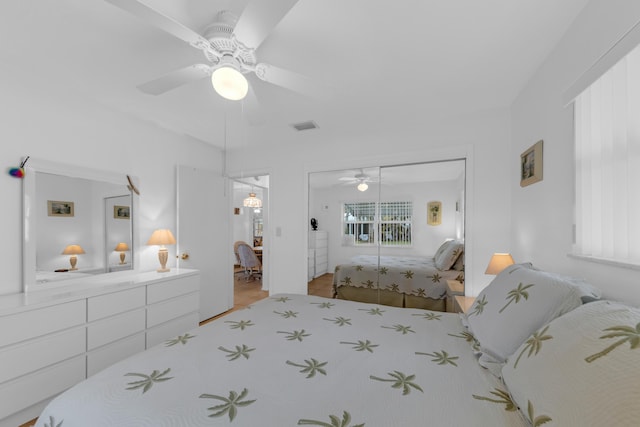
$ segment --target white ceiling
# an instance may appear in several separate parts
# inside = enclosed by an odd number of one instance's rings
[[[55,94],[66,94],[103,105],[222,148],[225,122],[267,135],[288,128],[293,123],[314,119],[326,135],[337,135],[359,126],[401,126],[408,123],[419,123],[427,116],[434,118],[509,106],[588,0],[406,0],[394,2],[379,0],[300,0],[256,51],[260,60],[304,74],[327,89],[322,97],[309,98],[256,79],[250,79],[259,101],[262,121],[249,123],[241,102],[226,101],[216,95],[207,78],[155,97],[137,91],[136,86],[176,69],[205,60],[200,51],[103,0],[3,0],[0,6],[0,51],[3,76],[50,90]],[[202,31],[219,10],[228,9],[240,14],[248,0],[145,0],[146,3],[196,31]]]

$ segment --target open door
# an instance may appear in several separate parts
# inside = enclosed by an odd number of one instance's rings
[[[177,217],[178,265],[182,268],[191,268],[200,270],[201,276],[200,299],[200,321],[205,320],[229,310],[233,305],[233,278],[229,266],[233,264],[232,258],[233,252],[229,246],[229,222],[227,193],[225,189],[226,181],[220,174],[207,170],[179,165],[177,169]]]

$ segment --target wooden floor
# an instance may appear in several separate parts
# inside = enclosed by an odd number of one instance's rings
[[[218,316],[199,323],[202,325],[232,312],[236,310],[241,309],[255,302],[265,298],[269,295],[268,291],[263,291],[261,280],[251,279],[247,281],[241,272],[235,273],[234,288],[234,307],[230,310]],[[332,284],[333,274],[325,274],[308,283],[308,294],[318,296],[331,298],[333,294]],[[29,427],[34,425],[37,420],[35,419],[18,427]]]

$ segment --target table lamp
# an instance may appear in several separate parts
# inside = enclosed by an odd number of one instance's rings
[[[120,255],[120,264],[126,264],[125,259],[126,255],[125,252],[129,250],[128,244],[124,242],[119,242],[113,251],[120,252],[119,257]]]
[[[485,274],[496,275],[502,271],[502,270],[510,265],[514,264],[514,261],[512,257],[509,253],[494,253],[492,256],[485,272]]]
[[[66,246],[62,253],[64,255],[71,255],[70,259],[71,270],[73,271],[79,269],[76,267],[77,261],[77,254],[85,254],[85,252],[81,246],[76,244],[73,244]]]
[[[173,244],[177,242],[169,229],[158,229],[153,232],[146,245],[160,245],[158,256],[161,266],[162,267],[156,271],[161,272],[167,272],[171,270],[165,267],[168,259],[168,252],[164,245]]]

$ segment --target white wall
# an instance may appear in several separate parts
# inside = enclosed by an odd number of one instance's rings
[[[289,128],[277,135],[278,149],[266,148],[258,132],[248,136],[250,148],[229,153],[228,166],[231,174],[239,175],[242,170],[247,176],[267,172],[270,176],[270,242],[271,292],[307,293],[307,233],[309,229],[307,202],[307,172],[378,165],[389,165],[458,158],[465,153],[470,157],[467,163],[468,182],[467,219],[466,239],[468,255],[466,261],[468,295],[476,295],[491,279],[484,271],[492,253],[508,250],[510,223],[509,112],[505,110],[491,110],[445,121],[431,122],[425,113],[423,122],[400,126],[390,126],[387,133],[370,134],[365,130],[358,129],[359,135],[335,136],[324,130],[322,122],[319,129],[298,133]],[[252,156],[242,155],[250,149]]]
[[[571,106],[566,108],[562,105],[562,94],[569,86],[636,23],[640,21],[640,2],[624,0],[592,0],[572,25],[554,51],[528,84],[513,104],[511,121],[513,146],[509,160],[511,167],[512,229],[511,250],[516,261],[530,261],[541,268],[585,278],[601,288],[609,298],[626,300],[640,305],[640,271],[608,266],[568,258],[572,245],[573,205],[574,196],[573,161],[573,114]],[[544,177],[543,181],[524,188],[519,187],[518,166],[519,154],[540,139],[544,139]]]
[[[144,271],[157,268],[157,249],[143,245],[155,228],[176,228],[175,168],[177,163],[221,171],[221,159],[219,151],[194,139],[165,131],[156,125],[129,118],[75,95],[72,88],[57,87],[44,79],[22,78],[16,73],[5,75],[6,67],[0,67],[0,92],[2,96],[0,107],[3,124],[0,128],[1,156],[6,171],[0,176],[0,197],[5,203],[1,226],[4,239],[15,244],[1,246],[0,254],[3,264],[3,278],[0,282],[0,295],[22,291],[20,243],[22,239],[21,181],[6,174],[8,168],[19,165],[22,157],[29,155],[40,159],[121,173],[126,186],[126,173],[135,176],[141,193],[139,197],[139,221],[134,231],[141,243],[139,269]],[[169,265],[175,265],[175,259],[170,257]]]

